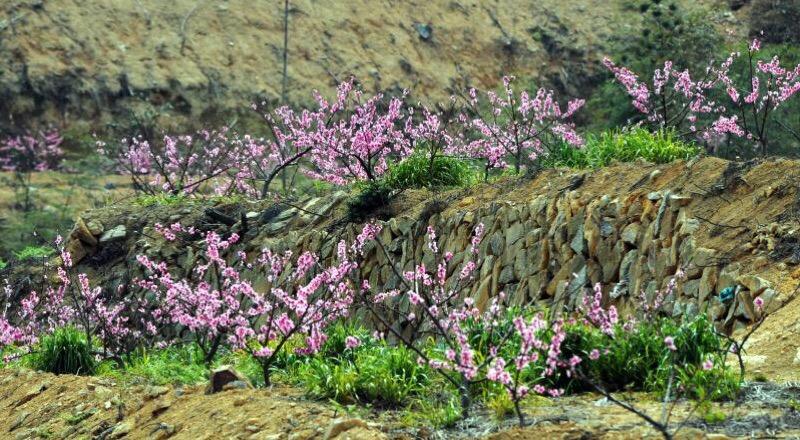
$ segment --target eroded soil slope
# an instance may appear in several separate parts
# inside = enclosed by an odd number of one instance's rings
[[[218,123],[222,112],[245,109],[256,99],[278,100],[282,91],[283,1],[238,0],[170,0],[7,0],[0,7],[0,112],[4,115],[0,124],[27,122],[22,117],[46,113],[50,121],[98,120],[121,125],[129,110],[143,103],[172,106],[168,113],[186,118],[168,122],[195,122],[199,115]],[[310,102],[312,89],[329,92],[334,84],[353,74],[369,89],[412,90],[416,100],[441,100],[467,85],[494,87],[503,73],[538,79],[577,97],[583,85],[594,77],[612,35],[635,25],[639,11],[627,1],[487,0],[463,1],[379,0],[292,0],[290,14],[288,85],[290,102]],[[727,9],[727,3],[720,2],[720,11]]]
[[[93,378],[65,375],[59,376],[22,370],[0,370],[0,439],[168,439],[337,439],[341,440],[402,439],[470,439],[513,440],[551,438],[592,438],[615,439],[659,438],[658,434],[635,416],[594,394],[588,394],[557,399],[536,398],[525,401],[525,411],[531,426],[521,429],[514,426],[515,420],[495,421],[486,408],[476,408],[470,417],[453,428],[440,430],[427,426],[406,424],[402,413],[395,411],[371,411],[363,408],[352,413],[344,413],[341,407],[305,399],[299,390],[280,386],[267,389],[234,389],[211,395],[205,394],[203,386],[187,387],[156,386],[121,384],[106,378]],[[740,401],[715,405],[715,410],[725,414],[724,420],[708,424],[695,414],[676,437],[681,439],[726,438],[741,438],[768,433],[785,439],[800,434],[800,413],[790,407],[789,400],[800,397],[797,388],[755,384],[747,386]],[[623,398],[652,415],[660,414],[660,404],[651,397],[639,392],[616,397]],[[677,405],[673,412],[674,420],[681,421],[694,409],[684,402]]]

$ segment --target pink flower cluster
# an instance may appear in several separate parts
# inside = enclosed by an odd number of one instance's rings
[[[43,171],[56,168],[64,154],[60,146],[63,140],[57,130],[42,131],[35,134],[29,133],[23,135],[0,140],[0,170],[28,173],[34,171]]]
[[[203,130],[193,135],[166,136],[159,142],[138,137],[123,140],[117,148],[108,148],[104,142],[98,142],[98,150],[115,158],[121,171],[131,175],[136,187],[144,191],[189,194],[211,190],[219,194],[243,193],[264,198],[270,191],[270,185],[277,176],[292,167],[316,179],[337,185],[347,185],[357,181],[372,181],[381,177],[393,162],[401,161],[415,150],[426,149],[432,159],[441,154],[485,161],[488,168],[502,168],[513,162],[518,171],[522,163],[539,157],[556,139],[578,147],[584,143],[570,120],[583,105],[583,100],[571,100],[563,111],[552,90],[540,89],[532,96],[526,91],[517,94],[511,86],[512,78],[504,77],[504,96],[489,91],[485,95],[490,111],[483,115],[483,101],[474,89],[461,109],[456,109],[457,99],[450,100],[454,107],[446,111],[435,112],[423,106],[417,110],[406,103],[407,92],[395,97],[385,97],[382,93],[367,97],[351,78],[338,86],[335,99],[329,101],[316,92],[316,108],[296,111],[286,106],[263,112],[262,116],[272,136],[268,139],[237,135],[227,128],[216,131]]]

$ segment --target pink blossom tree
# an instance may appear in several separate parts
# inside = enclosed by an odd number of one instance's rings
[[[315,145],[310,159],[313,166],[307,173],[313,177],[337,185],[343,185],[358,181],[375,181],[386,172],[391,161],[398,160],[410,154],[411,147],[403,132],[401,122],[403,118],[403,100],[397,97],[390,98],[387,103],[382,94],[366,98],[361,90],[354,88],[354,79],[339,84],[336,100],[330,102],[317,93],[318,109],[316,113],[317,122],[310,133],[306,133],[307,142]]]
[[[640,79],[638,75],[625,67],[618,66],[606,58],[603,62],[630,96],[634,107],[639,110],[656,129],[675,129],[681,136],[696,136],[707,141],[718,143],[720,139],[732,136],[746,139],[754,144],[763,155],[767,155],[771,118],[777,109],[800,90],[800,65],[790,68],[782,67],[777,56],[768,61],[756,59],[762,43],[757,39],[749,44],[743,75],[747,80],[746,87],[738,87],[732,77],[731,70],[741,56],[740,52],[733,53],[717,66],[711,63],[701,78],[693,78],[688,70],[680,71],[674,70],[672,61],[667,61],[662,68],[655,70],[650,85]]]
[[[674,129],[686,135],[697,131],[698,118],[703,115],[717,113],[724,109],[708,97],[709,93],[717,86],[718,80],[709,67],[702,78],[694,78],[688,70],[678,71],[672,61],[666,61],[663,67],[655,70],[649,83],[640,79],[638,75],[624,66],[618,66],[606,57],[602,62],[614,75],[617,82],[624,87],[631,99],[632,105],[643,114],[655,130]]]
[[[290,339],[302,338],[302,344],[294,350],[300,354],[314,354],[326,340],[325,328],[334,320],[345,316],[349,313],[354,291],[349,278],[358,265],[353,259],[358,255],[360,243],[348,246],[342,241],[337,246],[337,263],[326,267],[321,266],[316,255],[307,251],[294,259],[291,252],[280,254],[267,249],[253,262],[248,262],[247,256],[240,252],[234,254],[235,263],[229,264],[224,256],[239,239],[235,233],[225,240],[213,231],[205,234],[205,263],[197,265],[194,271],[185,278],[174,278],[166,264],[154,262],[141,255],[138,259],[151,275],[137,282],[140,286],[156,294],[162,306],[161,311],[169,321],[186,329],[191,335],[189,341],[197,344],[204,353],[206,363],[210,363],[222,344],[249,352],[261,365],[265,384],[269,385],[272,365]],[[165,230],[165,238],[175,239],[177,233],[195,233],[176,224]],[[245,276],[245,272],[260,274],[265,285],[256,287],[256,283]]]
[[[54,129],[43,131],[34,134],[29,132],[23,135],[7,138],[0,142],[0,170],[13,172],[17,183],[14,187],[17,194],[18,203],[25,212],[30,211],[33,202],[31,196],[31,179],[33,173],[57,168],[63,156],[61,145],[63,140],[58,131]]]
[[[476,320],[493,324],[486,326],[488,338],[493,339],[500,328],[495,325],[504,309],[501,303],[504,298],[502,294],[494,298],[485,312],[481,312],[471,298],[462,298],[467,289],[474,281],[474,272],[477,267],[477,251],[484,229],[482,224],[477,226],[472,237],[470,249],[459,266],[453,266],[453,253],[442,252],[434,229],[429,227],[426,235],[427,251],[435,265],[429,268],[422,261],[423,255],[415,255],[412,270],[403,272],[380,242],[374,239],[376,246],[387,258],[400,284],[399,288],[381,292],[375,291],[366,280],[362,281],[358,304],[368,311],[378,327],[417,354],[420,364],[426,364],[437,372],[457,390],[461,399],[462,417],[467,415],[471,405],[470,385],[483,380],[485,370],[495,355],[480,357],[471,343],[469,333],[470,324]],[[436,340],[444,348],[432,350],[425,345],[423,334]],[[362,235],[373,239],[380,231],[380,225],[370,225]],[[506,341],[508,336],[504,333],[496,337],[500,340]]]
[[[437,159],[443,156],[456,156],[460,155],[461,133],[453,134],[458,128],[458,114],[455,97],[448,106],[437,105],[438,110],[434,111],[423,105],[419,105],[419,111],[409,107],[404,130],[406,136],[411,145],[412,150],[427,157],[429,165],[427,170],[432,176]]]
[[[47,335],[62,327],[72,326],[84,333],[89,344],[100,343],[103,350],[94,354],[111,359],[124,366],[124,357],[139,348],[165,347],[170,341],[168,325],[173,324],[165,320],[163,305],[147,298],[142,292],[127,291],[123,285],[115,291],[109,291],[97,286],[91,286],[88,275],[75,271],[71,255],[62,245],[62,240],[59,236],[56,240],[56,246],[60,251],[60,265],[54,267],[46,262],[44,281],[39,289],[25,289],[14,296],[10,283],[6,282],[4,312],[0,320],[0,346],[15,345],[25,352],[32,350],[42,335]]]
[[[153,144],[141,137],[123,139],[115,149],[109,149],[105,143],[98,141],[98,153],[110,155],[116,162],[120,171],[130,175],[135,188],[148,194],[167,193],[175,195],[196,193],[205,184],[214,186],[217,193],[229,193],[235,190],[245,191],[246,187],[241,184],[241,168],[243,153],[243,143],[234,136],[227,127],[217,131],[201,130],[196,135],[164,136],[161,143]]]
[[[503,90],[502,95],[489,90],[485,94],[486,98],[482,99],[474,88],[469,90],[469,96],[465,104],[473,116],[462,114],[460,118],[462,124],[471,134],[466,135],[460,149],[463,154],[469,157],[485,160],[487,169],[507,167],[509,161],[513,162],[515,171],[519,173],[523,164],[546,154],[557,140],[579,148],[585,141],[576,133],[574,124],[570,120],[583,105],[585,101],[581,99],[570,100],[563,112],[552,91],[540,87],[533,96],[526,91],[518,93],[512,87],[513,77],[505,76],[503,80]]]
[[[748,83],[745,88],[739,89],[729,75],[729,67],[741,53],[732,53],[719,69],[714,70],[730,101],[730,108],[716,119],[704,134],[706,138],[716,136],[731,135],[744,138],[754,143],[763,156],[768,153],[771,119],[780,107],[800,90],[800,64],[791,68],[782,67],[778,55],[769,60],[757,59],[757,55],[761,48],[761,41],[755,38],[748,47],[746,63],[746,76]]]
[[[247,174],[242,180],[262,181],[260,197],[264,198],[268,195],[272,182],[280,175],[282,179],[284,192],[287,188],[286,170],[292,167],[299,166],[301,161],[316,147],[315,139],[311,135],[320,123],[324,125],[323,117],[317,112],[308,110],[296,111],[287,106],[282,106],[271,112],[264,112],[262,115],[271,135],[271,139],[254,139],[247,134],[243,139],[245,165],[243,169]],[[254,104],[253,108],[258,111],[258,106]]]

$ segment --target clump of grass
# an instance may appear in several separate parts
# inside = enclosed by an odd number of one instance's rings
[[[379,180],[361,183],[354,185],[354,195],[347,203],[349,216],[352,221],[362,221],[373,217],[382,218],[390,218],[392,213],[388,210],[388,206],[393,197],[407,189],[463,187],[478,182],[478,174],[473,166],[467,161],[456,158],[444,156],[436,156],[432,162],[424,152],[416,152],[398,163],[390,165],[387,171]]]
[[[380,344],[344,350],[341,357],[316,356],[300,366],[295,374],[295,380],[307,389],[308,394],[317,398],[332,399],[344,404],[360,402],[382,407],[398,407],[408,402],[409,398],[421,395],[430,381],[428,368],[417,364],[416,355],[405,347],[393,347]]]
[[[486,407],[492,412],[493,418],[497,421],[501,421],[514,414],[514,403],[507,391],[502,387],[494,383],[488,385],[483,397]]]
[[[113,377],[118,380],[129,382],[143,382],[156,385],[178,384],[189,385],[201,383],[207,380],[208,371],[203,362],[203,356],[197,347],[190,345],[180,345],[152,351],[141,350],[132,354],[124,359],[124,367],[120,367],[117,363],[109,361],[102,363],[98,371],[99,375]]]
[[[403,423],[409,426],[429,425],[438,428],[453,428],[462,417],[462,411],[460,403],[455,394],[449,394],[442,399],[421,398],[413,400],[404,412],[402,419]]]
[[[91,343],[87,340],[85,334],[73,327],[58,328],[54,333],[43,337],[27,360],[28,364],[31,368],[57,374],[91,375],[95,373],[97,363],[93,355]]]
[[[565,144],[556,146],[542,161],[542,165],[546,167],[593,168],[607,166],[613,162],[630,162],[640,159],[659,164],[681,159],[686,160],[696,156],[700,153],[700,149],[695,145],[686,143],[678,139],[677,135],[671,131],[659,131],[654,133],[642,128],[636,128],[625,131],[606,131],[597,136],[591,135],[586,138],[586,145],[582,148],[575,148]]]
[[[25,261],[33,259],[45,258],[53,254],[56,251],[52,248],[47,246],[40,246],[28,245],[18,251],[14,252],[16,258],[21,261]]]
[[[476,171],[469,162],[460,159],[444,156],[438,156],[431,160],[426,154],[418,152],[391,166],[384,177],[387,186],[394,190],[402,190],[412,188],[433,188],[466,186],[478,181]]]
[[[712,321],[703,313],[690,320],[682,323],[666,318],[660,318],[640,323],[630,332],[618,327],[611,338],[592,327],[578,325],[569,327],[563,351],[568,357],[570,353],[587,353],[594,347],[604,347],[608,350],[596,360],[586,364],[586,375],[612,389],[626,389],[653,392],[660,396],[665,394],[672,376],[673,389],[684,389],[683,394],[691,399],[716,401],[735,398],[740,386],[740,378],[725,362],[726,349],[725,342],[716,332]],[[559,378],[562,386],[573,391],[582,391],[580,387],[568,378]],[[669,350],[663,342],[665,334],[673,337],[677,348],[674,352]],[[710,360],[712,365],[711,369],[703,368],[703,364]]]

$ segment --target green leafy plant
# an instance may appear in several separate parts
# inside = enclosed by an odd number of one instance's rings
[[[588,353],[592,347],[605,346],[607,351],[582,367],[590,378],[611,390],[627,389],[654,392],[658,395],[665,395],[668,388],[684,390],[683,395],[699,400],[720,400],[734,398],[740,387],[740,379],[725,362],[725,341],[716,333],[712,321],[703,313],[686,322],[679,323],[667,318],[661,318],[645,323],[641,323],[632,331],[626,331],[618,326],[611,337],[592,327],[581,325],[570,326],[564,349],[566,353]],[[583,385],[561,377],[562,385],[573,391],[580,391]],[[664,334],[673,337],[676,350],[672,351],[664,345]]]
[[[29,366],[35,369],[49,372],[55,374],[69,374],[90,375],[94,373],[97,366],[92,350],[91,344],[86,338],[84,333],[72,327],[64,327],[58,329],[53,333],[42,338],[27,361]]]
[[[359,379],[357,385],[357,393],[361,400],[382,406],[395,407],[404,404],[410,396],[421,394],[429,380],[428,368],[421,366],[417,363],[416,354],[401,346],[395,347],[382,346],[363,350],[357,351],[355,366],[359,374]]]
[[[488,409],[491,410],[492,414],[496,421],[501,421],[515,412],[514,403],[506,390],[493,383],[485,393],[483,399]]]
[[[39,246],[27,245],[19,251],[13,253],[18,260],[23,261],[47,257],[53,254],[56,251],[52,248],[47,246]]]
[[[327,334],[328,337],[318,354],[321,357],[331,359],[345,359],[355,361],[355,353],[380,346],[372,337],[369,330],[352,322],[343,322],[339,321],[330,327]],[[348,337],[355,337],[361,342],[357,350],[347,349],[347,341]]]
[[[335,357],[317,356],[299,367],[296,376],[297,382],[305,387],[309,395],[318,398],[332,399],[345,404],[358,402],[367,403],[381,407],[395,407],[403,405],[410,397],[421,395],[429,381],[428,367],[417,365],[416,355],[404,347],[394,347],[381,344],[342,349],[341,355]]]
[[[358,373],[352,364],[348,362],[339,364],[323,358],[313,358],[307,363],[301,366],[298,371],[297,376],[299,383],[303,385],[310,396],[317,398],[328,398],[344,404],[350,404],[358,401],[357,391]]]
[[[712,403],[706,400],[701,403],[697,408],[698,412],[703,419],[707,424],[716,424],[723,423],[727,417],[725,413],[719,409],[715,409]]]
[[[457,395],[450,393],[443,399],[424,398],[416,399],[412,402],[406,410],[403,417],[404,422],[410,426],[429,425],[439,428],[451,428],[455,426],[457,422],[461,420],[461,406]]]

